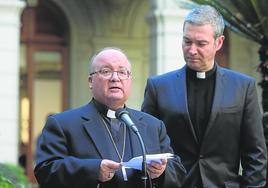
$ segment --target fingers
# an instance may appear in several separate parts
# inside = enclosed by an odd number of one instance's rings
[[[103,159],[100,165],[99,176],[99,181],[103,182],[111,180],[114,176],[116,170],[117,170],[121,167],[120,163],[119,163],[109,160],[104,159],[104,161]]]
[[[167,164],[167,160],[165,159],[164,159],[160,161],[162,162],[160,163],[158,163],[154,162],[150,164],[147,166],[148,172],[151,178],[153,179],[157,178],[163,173],[165,169]]]
[[[101,162],[100,166],[99,175],[99,181],[101,182],[105,182],[110,180],[114,177],[115,173],[115,171],[121,168],[121,164],[110,160],[105,159]],[[167,161],[166,159],[162,159],[161,162],[162,163],[152,162],[152,163],[147,165],[147,169],[149,174],[152,179],[158,178],[164,171],[166,169]]]
[[[109,173],[108,178],[112,178],[114,176],[115,172],[116,171],[112,171],[110,172]]]

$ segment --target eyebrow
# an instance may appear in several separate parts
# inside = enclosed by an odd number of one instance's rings
[[[199,40],[194,40],[197,41],[199,43],[209,43],[209,41],[205,40],[201,40],[203,39]],[[193,41],[193,40],[185,36],[183,38],[184,40]]]
[[[113,69],[113,67],[109,65],[103,65],[105,66],[100,66],[99,69],[108,68],[109,69]],[[130,71],[130,68],[129,68],[125,66],[119,66],[119,69],[125,69],[129,71]]]

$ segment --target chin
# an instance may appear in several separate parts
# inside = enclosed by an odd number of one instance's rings
[[[200,67],[195,65],[196,64],[190,63],[187,64],[190,69],[191,67],[191,69],[196,71],[200,71]]]
[[[123,101],[124,99],[124,97],[120,96],[109,96],[108,99],[109,100],[114,102]]]

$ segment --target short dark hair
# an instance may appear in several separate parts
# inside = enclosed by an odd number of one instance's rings
[[[196,25],[202,25],[211,24],[214,29],[214,37],[217,38],[222,35],[223,35],[224,27],[225,27],[224,20],[222,16],[214,7],[207,5],[201,5],[196,7],[185,17],[184,24],[185,27],[185,23],[188,23]]]

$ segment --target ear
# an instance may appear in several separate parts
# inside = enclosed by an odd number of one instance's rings
[[[88,76],[88,78],[89,88],[92,89],[92,76]]]
[[[216,51],[220,50],[220,49],[222,46],[225,38],[224,35],[219,36],[216,40]]]

